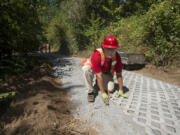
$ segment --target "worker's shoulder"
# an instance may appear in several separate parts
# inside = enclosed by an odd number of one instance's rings
[[[117,50],[116,53],[116,57],[120,58],[120,54]]]
[[[91,57],[91,59],[94,59],[99,60],[101,57],[100,52],[98,50],[94,50],[94,52]]]
[[[93,53],[94,56],[100,56],[100,54],[99,50],[95,49]]]

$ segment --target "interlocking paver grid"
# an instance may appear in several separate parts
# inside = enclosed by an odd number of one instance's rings
[[[148,127],[147,129],[147,133],[155,135],[161,135],[165,134],[176,135],[180,135],[180,89],[176,86],[154,79],[146,77],[136,73],[134,73],[127,71],[123,71],[123,78],[124,86],[125,86],[129,89],[128,93],[127,93],[129,97],[128,99],[118,98],[117,96],[117,92],[114,93],[111,98],[111,101],[116,103],[121,106],[124,111],[127,115],[129,115],[133,116],[133,120],[137,123],[143,126]]]
[[[127,71],[123,71],[123,78],[124,86],[126,86],[129,90],[128,94],[130,98],[126,99],[122,98],[117,98],[117,90],[113,95],[112,93],[111,101],[114,102],[121,107],[124,113],[130,116],[132,116],[134,121],[138,124],[144,126],[148,135],[180,135],[180,88],[177,87],[161,81],[146,77],[142,76],[142,75]],[[93,109],[97,109],[96,116],[99,120],[104,120],[106,116],[100,114],[111,113],[109,112],[103,112],[104,110],[108,111],[107,107],[105,110],[101,105],[98,106]],[[67,70],[67,68],[62,68],[62,66],[58,69],[60,73],[56,73],[55,75],[59,77],[61,77],[62,72],[63,72]],[[113,118],[115,119],[119,117],[119,114],[113,113],[113,117],[110,117],[113,122],[114,122]],[[83,113],[83,109],[87,112],[86,104],[85,107],[81,108]],[[109,132],[114,133],[113,130],[108,130]],[[79,96],[78,99],[76,100],[79,100]]]

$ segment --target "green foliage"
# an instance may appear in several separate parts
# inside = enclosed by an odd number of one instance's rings
[[[119,10],[121,17],[128,17],[134,15],[142,15],[146,13],[148,11],[152,4],[158,4],[158,3],[162,1],[160,0],[143,0],[145,1],[139,0],[122,0],[120,3],[120,10]]]
[[[61,16],[59,16],[55,18],[51,20],[51,21],[47,30],[47,38],[50,44],[53,45],[54,48],[59,50],[62,54],[69,54],[70,52],[68,46],[68,39],[66,33],[67,35],[67,29],[68,29],[66,25],[62,20],[61,22]]]
[[[100,46],[106,36],[111,34],[116,36],[123,51],[131,53],[146,53],[146,60],[156,65],[166,65],[170,63],[173,59],[179,59],[179,36],[180,38],[179,31],[180,30],[179,25],[180,3],[176,0],[148,0],[144,1],[140,0],[110,0],[106,1],[102,0],[65,0],[60,3],[59,10],[54,18],[50,20],[46,33],[48,40],[57,48],[63,53],[67,51],[71,53],[76,53],[82,50],[92,50]]]
[[[145,28],[148,33],[147,41],[148,43],[149,50],[146,54],[148,60],[153,62],[154,64],[159,65],[166,65],[170,62],[176,59],[180,59],[179,50],[180,52],[180,16],[179,12],[180,8],[177,4],[179,3],[172,3],[168,1],[165,1],[157,5],[152,6],[148,12],[147,11],[145,22]],[[180,6],[180,2],[179,5]]]
[[[0,71],[0,75],[1,81],[0,82],[3,81],[7,80],[10,76],[15,75],[17,75],[25,72],[32,69],[34,63],[33,62],[29,57],[25,56],[16,56],[6,59],[1,60],[0,67],[1,73]]]
[[[97,48],[97,41],[99,40],[101,29],[101,25],[103,25],[103,22],[100,21],[100,17],[96,19],[93,17],[95,17],[93,13],[91,17],[89,20],[90,25],[86,26],[84,34],[87,38],[89,38],[88,42],[91,44],[87,44],[91,46],[87,46],[86,50],[87,49],[93,49],[93,50]]]
[[[144,32],[143,23],[144,19],[143,16],[132,16],[125,19],[121,19],[121,20],[117,22],[112,24],[105,28],[103,33],[111,34],[116,36],[118,38],[119,44],[120,45],[122,50],[127,53],[143,53],[143,49],[144,47],[143,43],[146,33]],[[104,37],[107,35],[101,35]]]
[[[3,80],[8,77],[11,73],[13,74],[17,74],[23,72],[27,69],[27,61],[25,57],[25,55],[29,52],[37,51],[38,50],[38,46],[43,43],[42,29],[42,25],[39,19],[39,15],[44,9],[45,11],[45,7],[42,3],[48,0],[36,0],[38,1],[32,0],[1,0],[0,3],[0,24],[1,28],[0,35],[1,39],[0,40],[0,70],[1,68],[0,80]]]
[[[50,22],[46,30],[46,36],[51,45],[58,51],[62,53],[62,54],[66,54],[78,52],[79,48],[79,46],[82,46],[84,40],[82,40],[81,35],[81,30],[80,30],[82,26],[79,25],[82,19],[82,17],[84,13],[82,12],[83,4],[83,0],[68,0],[61,2],[60,7],[61,10],[60,11]],[[81,44],[76,43],[78,42],[81,42]]]
[[[32,0],[27,1],[25,0],[11,0],[7,1],[5,0],[1,0],[0,3],[0,16],[1,35],[0,46],[1,58],[5,56],[6,55],[10,56],[14,53],[26,53],[30,51],[34,51],[37,50],[38,46],[40,43],[40,39],[38,38],[41,33],[41,29],[38,17],[37,10],[38,2],[36,2]]]
[[[1,107],[0,112],[0,116],[4,113],[9,106],[13,99],[16,93],[17,92],[10,92],[6,93],[1,93],[0,96],[0,109]]]

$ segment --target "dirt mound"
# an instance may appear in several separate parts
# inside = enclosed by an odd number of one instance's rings
[[[67,90],[63,89],[62,85],[60,80],[52,76],[53,70],[52,65],[48,63],[44,60],[41,60],[41,63],[37,66],[29,73],[24,74],[19,76],[16,76],[12,78],[7,82],[1,85],[0,90],[10,89],[17,90],[18,94],[8,110],[0,119],[0,134],[5,135],[25,134],[28,135],[52,135],[50,134],[57,135],[55,134],[62,135],[72,135],[77,134],[75,135],[90,134],[87,132],[92,132],[92,130],[87,131],[86,124],[73,117],[70,112],[70,101],[67,95]]]
[[[173,69],[170,69],[166,70],[162,67],[158,67],[151,65],[146,65],[145,68],[138,70],[134,71],[137,73],[139,73],[149,77],[164,81],[165,82],[167,82],[171,84],[178,85],[176,86],[180,87],[180,65],[178,68],[178,66]]]

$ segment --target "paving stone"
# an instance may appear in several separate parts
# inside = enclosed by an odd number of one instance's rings
[[[151,105],[156,106],[157,106],[157,102],[151,102]]]
[[[161,104],[168,105],[168,102],[166,101],[162,101]]]
[[[147,106],[147,104],[142,104],[142,102],[140,106],[146,108]]]
[[[150,92],[151,96],[153,96],[157,94],[154,92]]]
[[[180,116],[176,115],[176,117],[179,121],[180,120]]]
[[[142,94],[142,98],[146,99],[144,98],[148,99],[148,95],[144,93]]]
[[[178,104],[176,103],[171,103],[172,105],[178,107]]]
[[[132,102],[137,102],[139,100],[135,98],[134,99],[133,97]]]
[[[141,102],[145,103],[149,103],[148,102],[147,100],[141,100]]]
[[[136,109],[136,106],[130,105],[129,108],[132,109]]]
[[[127,110],[127,113],[134,114],[136,112],[133,110]]]
[[[180,111],[180,107],[177,107],[173,106],[173,109]]]
[[[156,106],[151,106],[151,109],[158,110],[158,107]]]
[[[151,117],[154,121],[155,120],[159,121],[161,119],[157,116],[153,115],[151,115]]]
[[[166,96],[164,95],[159,95],[160,98],[165,98],[166,100]]]
[[[135,101],[131,102],[132,105],[137,105],[137,102],[133,102]]]
[[[172,115],[164,113],[163,115],[168,118],[172,118]]]
[[[151,121],[151,125],[157,128],[160,128],[160,123],[153,121]]]
[[[151,113],[154,114],[159,115],[159,112],[157,111],[152,110]]]
[[[148,99],[147,95],[142,95],[142,99],[144,100],[148,100]]]
[[[166,105],[162,104],[161,106],[165,108],[168,108],[168,105]]]
[[[154,98],[157,102],[157,96],[153,96],[155,95],[151,96],[151,99],[154,100]]]
[[[133,94],[133,96],[139,96],[140,94],[139,90],[138,92],[136,91],[134,91]]]
[[[162,108],[163,112],[169,113],[171,112],[167,109]]]
[[[138,121],[145,124],[147,120],[143,118],[138,118]]]
[[[170,96],[168,97],[174,99],[176,97],[174,96]]]
[[[133,95],[133,99],[138,99],[139,95]]]
[[[151,98],[151,101],[157,101],[157,99],[153,98]]]
[[[155,135],[163,135],[160,133],[162,132],[156,129],[152,129],[152,133]]]
[[[145,108],[141,108],[138,110],[145,112],[148,110]]]
[[[164,97],[160,97],[161,100],[166,100],[166,98]]]
[[[174,99],[169,99],[169,102],[172,103],[176,103],[176,100]]]
[[[175,113],[175,115],[180,115],[180,111],[174,111]]]
[[[166,123],[170,125],[174,125],[175,124],[172,120],[166,119],[165,118],[165,123]]]
[[[140,112],[139,111],[139,116],[144,117],[146,117],[146,113]]]
[[[159,95],[164,96],[165,96],[164,92],[162,91],[164,90],[159,90]]]
[[[145,88],[141,88],[143,89],[142,94],[147,94],[147,92],[148,92],[146,88],[144,87]]]
[[[141,99],[144,100],[148,100],[147,97],[142,95]]]
[[[123,103],[120,103],[120,107],[121,106],[125,107],[127,105]]]
[[[124,100],[124,98],[121,102],[125,103],[129,101],[128,100]]]
[[[168,126],[167,125],[165,126],[168,131],[175,133],[176,131],[174,127]]]

